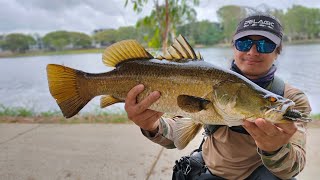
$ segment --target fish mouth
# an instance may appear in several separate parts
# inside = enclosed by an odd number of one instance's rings
[[[284,113],[282,114],[286,114],[286,112],[290,111],[291,107],[292,107],[296,104],[291,100],[286,100],[288,101],[285,101],[281,107],[279,108],[281,108],[280,111]]]
[[[313,120],[309,117],[307,117],[309,116],[305,114],[300,112],[297,110],[293,109],[289,109],[289,111],[288,109],[284,115],[283,114],[284,119],[298,122],[310,122]]]
[[[285,114],[289,111],[290,113],[291,106],[292,108],[295,104],[294,102],[288,99],[286,100],[281,102],[275,107],[273,107],[266,111],[265,114],[267,118],[268,119],[275,122],[279,120],[283,119],[284,114]]]
[[[304,114],[299,111],[291,108],[296,104],[293,101],[289,100],[285,102],[281,108],[280,112],[284,112],[283,114],[283,118],[287,120],[299,122],[310,122],[313,120],[307,116],[309,115]]]

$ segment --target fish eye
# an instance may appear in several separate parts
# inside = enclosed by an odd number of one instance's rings
[[[277,98],[273,97],[269,97],[269,101],[272,102],[276,102],[277,100]]]

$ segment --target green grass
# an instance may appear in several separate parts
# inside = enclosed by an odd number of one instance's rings
[[[110,112],[96,108],[91,112],[81,113],[71,118],[67,119],[63,117],[61,112],[57,110],[54,111],[36,112],[31,108],[17,107],[6,107],[0,104],[0,123],[17,123],[21,122],[26,123],[60,123],[65,124],[88,123],[127,123],[132,122],[128,120],[127,115],[123,110],[119,111]]]
[[[59,111],[57,110],[53,110],[55,111],[50,111],[40,112],[39,116],[45,117],[60,116],[63,114]]]
[[[311,119],[316,120],[320,120],[320,114],[312,114],[311,117]]]
[[[6,107],[0,104],[0,123],[15,123],[19,122],[36,123],[57,123],[66,124],[89,123],[132,123],[127,117],[127,113],[122,110],[117,110],[112,112],[101,109],[97,107],[91,112],[81,113],[71,118],[67,119],[63,117],[61,112],[59,110],[51,111],[39,112],[35,112],[32,108],[18,107]],[[312,120],[320,122],[320,114],[312,114],[311,116]]]
[[[17,117],[15,116],[25,117],[29,117],[34,115],[35,114],[33,110],[28,108],[18,107],[5,107],[5,106],[0,104],[0,116],[12,116]]]

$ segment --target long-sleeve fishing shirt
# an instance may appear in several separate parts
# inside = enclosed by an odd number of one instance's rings
[[[246,179],[255,169],[263,164],[267,168],[276,176],[282,179],[289,179],[299,173],[304,168],[306,160],[306,153],[305,149],[306,145],[306,127],[302,124],[297,124],[298,129],[291,139],[289,143],[284,145],[277,153],[271,155],[267,155],[261,152],[257,147],[253,138],[249,135],[240,133],[233,131],[227,126],[220,127],[215,133],[207,137],[202,147],[202,152],[205,163],[211,172],[216,175],[228,179]],[[161,145],[167,148],[175,148],[172,139],[175,123],[178,118],[161,118],[158,133],[154,136],[150,136],[149,132],[142,130],[143,134],[152,141]],[[284,97],[292,100],[296,103],[294,109],[298,110],[303,113],[310,114],[311,110],[308,100],[305,94],[298,89],[286,83],[284,93]]]

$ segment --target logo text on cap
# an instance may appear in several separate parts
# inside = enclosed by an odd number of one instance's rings
[[[244,28],[250,26],[254,26],[267,27],[273,29],[274,27],[274,22],[271,22],[267,20],[262,20],[256,21],[255,19],[251,19],[246,21],[245,20],[243,27]]]

